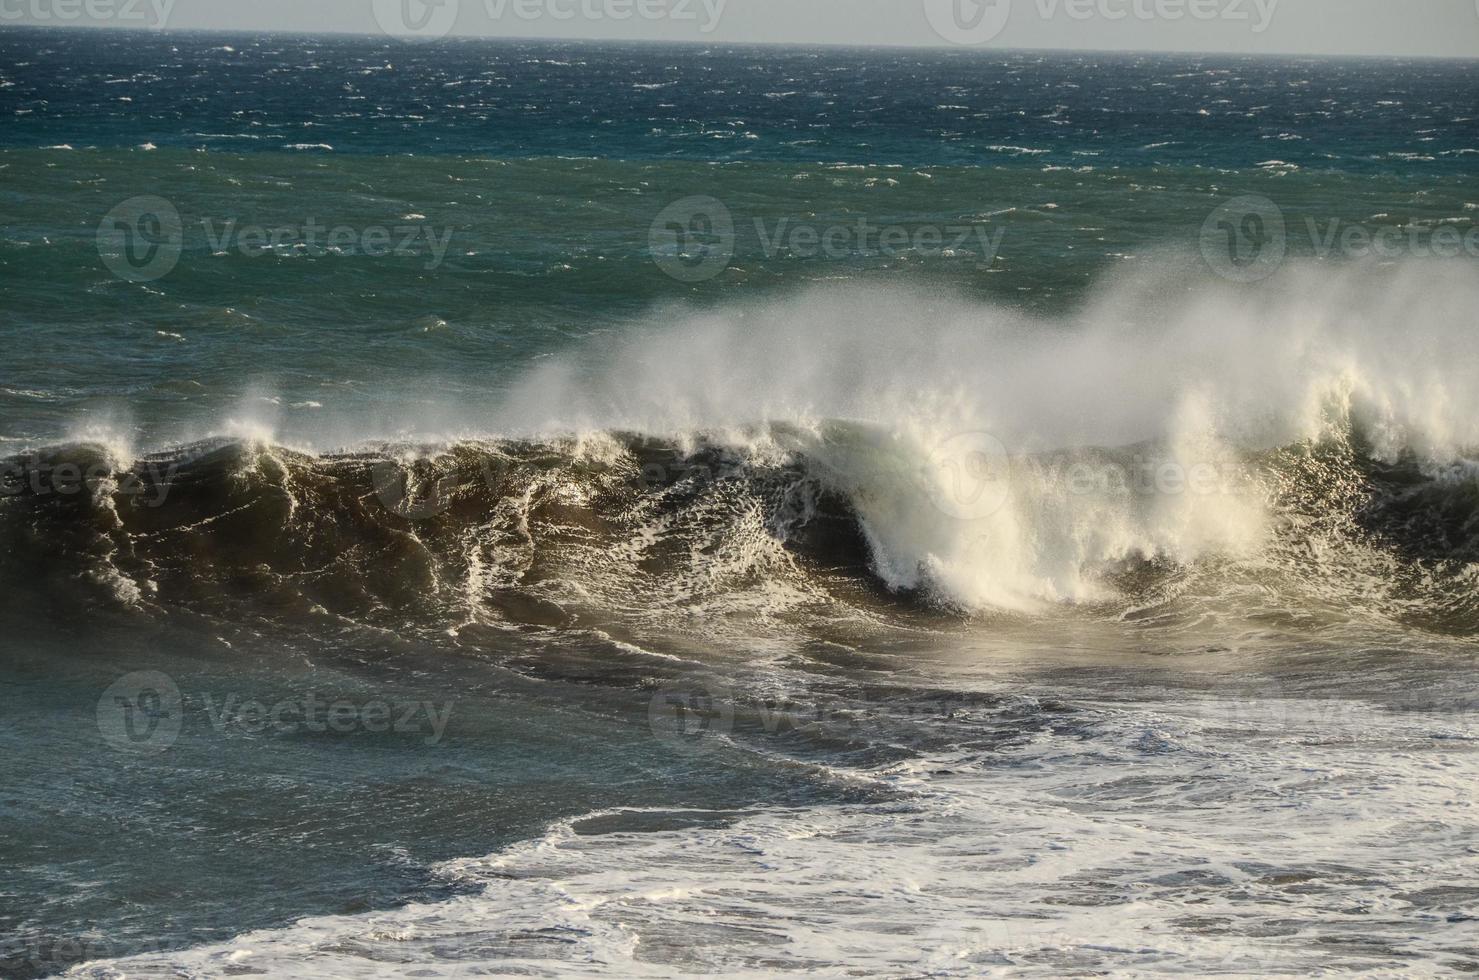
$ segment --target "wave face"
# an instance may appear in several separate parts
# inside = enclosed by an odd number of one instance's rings
[[[1479,288],[1471,270],[1437,265],[1382,272],[1298,267],[1256,298],[1215,287],[1175,288],[1162,277],[1121,283],[1072,316],[1046,321],[1004,308],[863,290],[823,290],[780,302],[681,316],[576,356],[548,361],[492,411],[493,429],[534,435],[451,440],[436,446],[366,444],[349,453],[301,453],[260,439],[206,442],[134,460],[86,443],[12,459],[8,469],[8,563],[22,584],[41,566],[97,583],[128,604],[248,605],[280,615],[412,616],[425,625],[569,616],[568,608],[678,612],[711,603],[766,615],[823,601],[876,608],[879,594],[907,595],[953,611],[1037,614],[1067,606],[1142,616],[1181,611],[1195,600],[1266,614],[1271,594],[1298,610],[1351,608],[1470,630],[1475,481],[1467,447],[1479,446],[1479,365],[1470,323]]]
[[[104,977],[240,971],[336,976],[601,963],[631,976],[764,969],[958,975],[1088,972],[1279,973],[1453,958],[1468,914],[1461,815],[1474,781],[1472,677],[1479,536],[1471,272],[1435,266],[1382,270],[1294,268],[1256,297],[1164,276],[1118,282],[1073,314],[1047,319],[997,304],[892,292],[821,290],[770,303],[677,312],[544,365],[485,404],[411,401],[402,425],[441,439],[398,439],[326,409],[318,430],[244,416],[199,424],[225,435],[144,452],[102,431],[0,464],[0,568],[11,712],[28,731],[63,731],[87,779],[108,788],[93,817],[54,813],[21,829],[69,870],[104,861],[88,821],[117,818],[141,844],[116,877],[54,909],[6,911],[27,973]],[[100,740],[115,685],[143,670],[164,674],[180,692],[168,754],[126,759]],[[223,705],[295,706],[310,694],[366,708],[390,695],[419,712],[401,733],[257,731]],[[187,897],[193,914],[133,920],[107,942],[61,945],[63,931],[88,937],[140,883]],[[19,799],[52,800],[50,760],[20,773]],[[181,815],[163,835],[143,801],[165,800]],[[1359,909],[1400,902],[1406,910],[1375,925]]]
[[[274,446],[270,431],[241,443],[208,442],[131,461],[126,450],[80,445],[11,461],[11,563],[26,580],[42,558],[110,587],[129,602],[231,603],[236,598],[304,614],[320,609],[339,615],[528,616],[530,600],[625,610],[641,595],[667,609],[727,601],[758,610],[803,605],[826,592],[838,566],[951,610],[1037,613],[1063,604],[1122,612],[1231,595],[1264,605],[1273,585],[1290,604],[1409,610],[1468,630],[1474,482],[1468,447],[1479,446],[1479,365],[1469,314],[1479,306],[1479,283],[1469,268],[1431,265],[1384,270],[1296,267],[1257,296],[1158,276],[1121,282],[1072,315],[1046,320],[998,306],[866,290],[820,290],[782,301],[682,315],[572,356],[548,360],[488,413],[484,431],[525,434],[447,440],[435,448],[365,443],[352,453],[305,453]],[[94,476],[85,494],[53,492],[73,469]]]
[[[1060,459],[1130,468],[1160,446],[987,461],[999,510],[976,520],[1017,551],[947,550],[980,497],[950,493],[952,471],[885,428],[839,421],[812,428],[773,424],[723,442],[612,435],[313,456],[266,443],[207,444],[112,470],[84,495],[17,493],[4,504],[5,588],[34,606],[78,597],[141,617],[186,611],[205,637],[230,636],[221,678],[186,690],[239,690],[254,670],[280,691],[294,652],[324,672],[368,678],[370,691],[438,689],[456,711],[446,749],[325,741],[331,759],[285,793],[282,756],[232,732],[213,738],[187,696],[179,764],[132,764],[122,799],[162,771],[177,807],[219,806],[219,796],[181,800],[180,767],[232,789],[231,801],[266,800],[285,825],[362,823],[341,875],[358,876],[361,852],[466,818],[484,833],[540,805],[555,812],[484,857],[417,854],[422,881],[401,900],[200,937],[176,933],[162,950],[141,942],[95,942],[69,976],[105,978],[227,974],[386,977],[428,972],[805,973],[970,976],[1274,974],[1459,960],[1468,933],[1464,811],[1475,776],[1471,641],[1396,643],[1427,631],[1474,634],[1475,495],[1470,471],[1376,458],[1354,433],[1236,456],[1263,506],[1197,502],[1195,512],[1232,508],[1224,539],[1206,532],[1213,521],[1124,492],[1079,495],[1053,474]],[[363,807],[289,808],[377,758]],[[1074,643],[1082,662],[1016,663],[980,635],[1032,636],[1019,655]],[[1051,602],[1043,582],[1077,548],[1073,584],[1095,590],[1094,600]],[[965,603],[982,581],[1027,591],[1030,613]],[[533,782],[496,768],[498,809],[466,787],[504,759],[537,773]],[[106,464],[102,447],[72,446],[41,466]],[[594,773],[625,789],[614,802],[572,792]],[[211,865],[261,834],[255,821],[212,849]],[[1062,524],[1081,505],[1119,530]],[[255,885],[276,909],[288,868]],[[1331,832],[1353,816],[1399,833]],[[1160,551],[1125,551],[1135,534],[1155,537]],[[1084,614],[1120,632],[1120,647],[1093,631]],[[168,669],[195,679],[197,650]],[[1277,632],[1299,634],[1290,669]],[[1385,898],[1395,910],[1373,923],[1364,909]]]
[[[1462,457],[1449,462],[1375,442],[1349,396],[1318,436],[1264,450],[1238,448],[1211,425],[1131,446],[1013,454],[979,431],[928,442],[919,429],[858,422],[778,423],[668,437],[609,432],[534,441],[466,441],[440,447],[375,445],[352,453],[314,455],[266,443],[215,440],[122,463],[100,445],[76,444],[10,461],[0,524],[7,546],[0,565],[10,588],[70,616],[77,606],[257,617],[292,623],[334,620],[431,635],[506,626],[567,628],[594,623],[676,629],[699,614],[712,614],[741,632],[834,620],[907,621],[919,615],[1128,617],[1149,625],[1174,625],[1211,616],[1231,623],[1294,617],[1308,624],[1387,622],[1466,634],[1479,629],[1472,588],[1479,535],[1479,470]]]

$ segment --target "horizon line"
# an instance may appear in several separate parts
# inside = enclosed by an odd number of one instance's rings
[[[25,22],[0,23],[0,34],[10,27],[61,33],[76,31],[129,34],[250,36],[269,35],[303,38],[350,38],[403,43],[407,48],[426,47],[445,42],[550,43],[604,45],[644,45],[670,47],[747,47],[881,51],[949,51],[990,53],[1047,54],[1061,53],[1074,54],[1280,58],[1375,60],[1479,61],[1479,53],[1471,55],[1347,52],[1214,50],[1169,48],[1160,49],[1073,47],[1016,47],[1008,45],[959,45],[947,43],[895,44],[822,41],[765,41],[525,36],[457,34],[432,39],[357,30],[327,29],[310,31],[276,28],[143,27],[115,24],[52,24]]]

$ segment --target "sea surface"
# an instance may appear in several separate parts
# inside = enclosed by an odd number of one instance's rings
[[[0,976],[36,977],[815,974],[825,976],[1427,976],[1479,970],[1479,62],[632,45],[4,29],[0,32]]]

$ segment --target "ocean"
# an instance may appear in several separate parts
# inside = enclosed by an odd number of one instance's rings
[[[474,41],[0,29],[0,712],[0,975],[24,977],[818,974],[824,976],[1430,975],[1479,971],[1479,648],[1479,67],[1468,61]]]

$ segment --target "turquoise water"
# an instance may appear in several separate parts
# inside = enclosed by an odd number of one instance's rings
[[[500,968],[667,976],[702,971],[1245,973],[1466,968],[1472,828],[1475,509],[1479,85],[1474,63],[478,43],[0,31],[0,443],[3,711],[0,969],[8,973],[393,975]],[[1185,493],[1180,482],[1208,468],[1211,489]]]
[[[890,168],[827,164],[638,162],[207,153],[164,150],[5,151],[14,223],[4,250],[6,330],[26,340],[12,348],[2,392],[10,440],[56,439],[81,421],[113,414],[146,445],[204,433],[235,411],[263,412],[292,436],[327,430],[332,447],[376,435],[418,434],[403,408],[409,399],[444,425],[482,425],[499,393],[536,359],[644,319],[653,307],[677,303],[699,308],[841,281],[894,282],[998,301],[1041,313],[1071,309],[1099,280],[1175,260],[1197,262],[1199,233],[1213,207],[1232,195],[1261,194],[1282,204],[1293,229],[1310,220],[1387,227],[1414,221],[1474,221],[1472,179],[1313,173],[1230,173],[1134,167],[1082,173],[1029,166]],[[114,277],[99,259],[96,223],[114,204],[163,187],[181,214],[183,245],[177,266],[161,280],[133,283]],[[734,255],[721,275],[693,284],[673,280],[653,259],[650,228],[664,206],[696,195],[718,192],[735,217]],[[403,255],[318,255],[289,242],[268,255],[216,248],[231,225],[302,230],[313,219],[325,228],[384,228],[399,248],[410,228],[428,228]],[[939,228],[941,246],[881,253],[876,231],[856,232],[860,217],[872,228]],[[791,247],[797,225],[851,235],[833,258]],[[1294,237],[1291,254],[1314,252],[1317,237]],[[448,245],[437,268],[428,237]]]
[[[3,317],[15,344],[1,391],[9,440],[55,439],[80,419],[121,412],[146,446],[194,424],[209,430],[245,398],[324,406],[311,423],[289,406],[274,421],[291,431],[323,426],[323,415],[349,419],[340,443],[407,430],[406,397],[470,419],[535,359],[631,323],[662,304],[711,305],[836,281],[902,282],[1050,311],[1072,308],[1096,282],[1179,254],[1195,260],[1204,222],[1227,199],[1260,194],[1286,211],[1292,255],[1315,253],[1332,221],[1377,229],[1446,222],[1473,231],[1476,73],[1471,63],[1010,54],[601,47],[517,43],[424,45],[370,40],[69,35],[14,29],[0,38],[6,104]],[[733,257],[721,275],[695,283],[675,282],[654,259],[653,225],[666,208],[696,194],[718,199],[734,217]],[[166,277],[130,284],[100,261],[99,224],[116,207],[141,195],[163,196],[179,214],[179,255]],[[325,251],[334,228],[350,232],[348,254]],[[827,255],[805,235],[842,231]],[[242,230],[283,231],[270,249]],[[363,254],[367,232],[392,254]],[[882,228],[904,236],[882,255]]]

